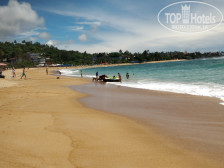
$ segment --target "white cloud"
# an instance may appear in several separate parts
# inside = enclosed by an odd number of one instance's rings
[[[82,26],[69,26],[68,28],[73,31],[80,31],[84,30],[84,27]]]
[[[31,30],[23,32],[22,32],[19,34],[20,38],[24,38],[24,39],[34,36],[36,36],[40,33],[36,30],[34,29],[31,29]]]
[[[15,0],[9,0],[9,2],[7,6],[0,6],[0,36],[1,40],[6,40],[12,38],[19,35],[30,34],[26,32],[32,32],[32,30],[42,26],[44,25],[44,19],[39,17],[36,12],[32,9],[30,4],[25,2],[20,3]]]
[[[85,22],[78,22],[75,24],[86,25],[90,25],[91,28],[90,33],[93,33],[97,31],[98,27],[102,25],[102,23],[98,21],[87,21]]]
[[[46,32],[43,32],[39,34],[39,36],[41,39],[45,39],[46,40],[51,38],[51,34],[50,34]]]
[[[86,46],[85,45],[73,43],[73,44],[63,45],[59,45],[55,46],[58,47],[60,49],[71,50],[83,52],[87,51],[89,53],[95,53],[104,52],[108,52],[112,51],[110,47],[104,46],[100,44],[94,44]],[[117,51],[116,49],[115,51]]]
[[[55,40],[49,40],[46,44],[50,46],[52,45],[53,46],[57,47],[69,45],[74,44],[74,40],[61,41]]]
[[[189,33],[191,34],[183,33],[178,33],[170,31],[164,28],[158,23],[157,18],[157,13],[147,13],[147,15],[134,15],[137,11],[133,11],[132,15],[128,14],[132,12],[127,8],[130,12],[127,14],[116,14],[116,12],[110,10],[96,9],[92,9],[87,11],[83,8],[74,10],[51,10],[50,12],[56,13],[65,16],[72,16],[76,18],[82,18],[83,22],[78,22],[75,24],[86,25],[90,25],[93,32],[86,32],[80,36],[79,35],[79,40],[86,40],[86,34],[88,35],[88,39],[97,39],[97,43],[93,44],[70,44],[67,48],[73,49],[73,47],[81,51],[84,49],[84,51],[93,52],[103,52],[118,51],[119,49],[132,51],[133,52],[137,51],[141,52],[147,49],[155,51],[159,51],[166,50],[164,51],[183,50],[195,50],[199,49],[202,51],[207,48],[212,48],[210,47],[219,48],[216,46],[223,46],[224,44],[222,38],[224,34],[223,30],[223,24],[216,28],[210,31],[202,33]],[[102,29],[98,29],[101,25]]]
[[[60,41],[53,40],[49,40],[46,44],[50,46],[56,46],[59,42]]]
[[[78,38],[79,40],[83,42],[87,40],[87,38],[86,34],[81,34]]]
[[[97,31],[99,26],[100,25],[92,24],[91,27],[91,33],[93,33]]]
[[[84,22],[77,22],[77,24],[91,25],[96,25],[100,26],[101,24],[101,22],[97,21],[93,21],[89,22],[91,21],[88,21]]]
[[[32,37],[28,38],[28,41],[32,41],[33,42],[38,40],[39,39],[35,37]]]

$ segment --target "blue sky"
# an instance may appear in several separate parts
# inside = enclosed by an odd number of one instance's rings
[[[177,50],[182,51],[224,51],[224,23],[209,31],[198,33],[184,33],[174,32],[167,29],[160,25],[157,19],[158,12],[164,7],[170,4],[181,1],[173,0],[95,0],[9,0],[0,0],[0,41],[12,41],[16,40],[19,42],[23,40],[36,42],[37,41],[42,43],[56,46],[60,49],[86,51],[90,53],[101,52],[110,52],[122,50],[127,50],[133,52],[143,52],[144,50],[157,51],[173,51]],[[224,4],[223,0],[206,0],[205,2],[218,7],[221,12],[224,13]]]

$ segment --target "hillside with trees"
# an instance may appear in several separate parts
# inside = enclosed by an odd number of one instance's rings
[[[142,53],[136,52],[137,53],[132,53],[128,51],[123,51],[121,50],[117,52],[105,53],[98,53],[90,54],[86,52],[82,53],[78,51],[74,51],[60,50],[58,48],[37,42],[34,43],[23,40],[20,44],[15,41],[13,42],[0,42],[0,62],[4,62],[11,66],[20,67],[27,66],[32,67],[37,65],[29,58],[29,54],[37,53],[43,58],[48,58],[49,62],[45,65],[54,64],[81,65],[104,64],[127,63],[140,63],[144,62],[165,60],[182,59],[194,59],[211,57],[215,57],[223,55],[223,52],[203,53],[197,52],[191,53],[175,51],[171,52],[151,52],[148,50],[143,51]]]

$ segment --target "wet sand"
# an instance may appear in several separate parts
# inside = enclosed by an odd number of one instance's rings
[[[142,124],[141,120],[133,120],[121,115],[109,113],[84,106],[84,105],[77,100],[89,96],[73,90],[67,86],[87,84],[90,81],[84,79],[61,77],[57,80],[55,76],[45,75],[45,68],[31,69],[27,71],[27,80],[21,80],[17,78],[6,80],[17,84],[10,87],[0,87],[0,167],[5,168],[107,168],[210,168],[220,168],[224,166],[221,162],[188,149],[161,133],[159,128],[155,130],[154,126]],[[106,96],[103,105],[107,106],[106,100],[111,98]],[[164,94],[164,100],[160,98],[162,104],[167,102]],[[48,68],[50,71],[55,69]],[[139,105],[137,100],[136,105]],[[162,94],[158,92],[158,95]]]
[[[185,148],[204,155],[209,158],[212,158],[224,166],[224,106],[220,105],[220,100],[206,97],[186,95],[184,94],[176,94],[165,92],[159,92],[140,89],[135,89],[113,85],[93,82],[93,83],[85,85],[70,87],[76,90],[90,95],[92,95],[79,100],[87,106],[92,108],[128,117],[138,121],[140,123],[156,128],[159,133],[174,140]]]

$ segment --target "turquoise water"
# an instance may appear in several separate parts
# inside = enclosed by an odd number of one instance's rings
[[[216,57],[218,58],[202,59],[185,61],[173,62],[169,62],[149,64],[141,64],[121,66],[105,67],[96,68],[82,69],[83,75],[85,77],[94,77],[97,71],[101,75],[105,74],[111,77],[120,73],[122,77],[122,83],[112,83],[114,84],[129,87],[147,89],[151,90],[166,91],[178,93],[184,93],[188,94],[206,96],[219,98],[224,101],[224,57]],[[63,75],[80,77],[80,69],[70,70],[63,69],[62,72]],[[129,73],[130,78],[126,80],[126,73]]]

